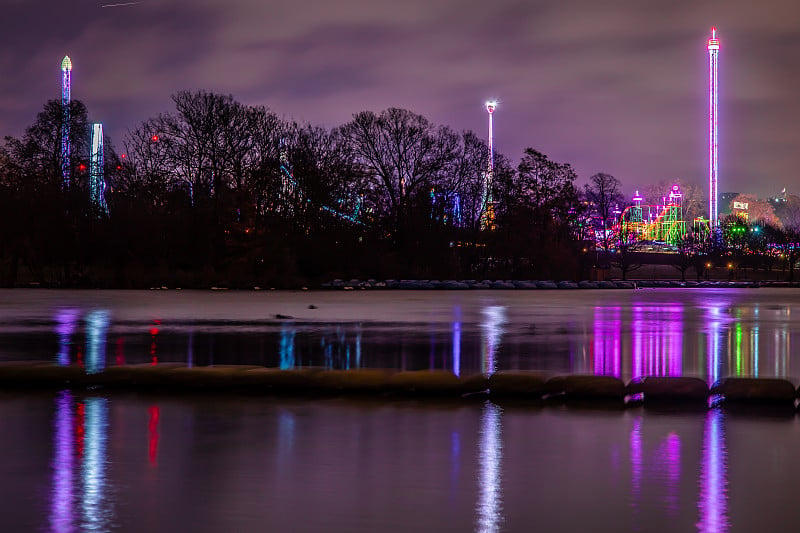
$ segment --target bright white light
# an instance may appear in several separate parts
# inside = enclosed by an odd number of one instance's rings
[[[496,372],[496,362],[495,355],[500,343],[501,336],[503,332],[503,325],[506,321],[505,316],[505,306],[489,306],[481,310],[485,320],[481,324],[481,329],[483,334],[482,351],[482,356],[483,370],[485,374],[490,375]]]
[[[106,337],[109,324],[109,311],[105,310],[95,310],[86,315],[86,320],[87,347],[86,350],[86,372],[89,374],[99,373],[105,368],[106,348]]]
[[[479,464],[480,474],[479,499],[477,503],[478,522],[475,528],[478,533],[500,532],[503,520],[502,511],[502,443],[501,408],[491,402],[487,402],[481,416],[481,432],[479,444]]]

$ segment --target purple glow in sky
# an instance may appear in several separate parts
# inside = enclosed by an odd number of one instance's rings
[[[800,48],[800,4],[792,0],[639,1],[635,0],[502,0],[468,3],[461,0],[342,0],[330,3],[319,0],[144,0],[111,7],[99,0],[4,0],[0,39],[0,135],[20,135],[48,99],[60,97],[60,60],[68,53],[74,62],[72,97],[86,102],[92,121],[102,122],[119,150],[127,129],[158,113],[171,110],[170,94],[182,89],[205,89],[230,95],[247,104],[263,104],[285,117],[331,127],[344,123],[357,111],[404,107],[459,130],[468,129],[486,135],[485,100],[497,98],[501,103],[495,116],[495,149],[517,163],[525,147],[535,147],[556,161],[573,163],[582,182],[595,172],[614,173],[630,191],[650,183],[680,178],[707,189],[707,38],[714,25],[725,51],[719,61],[720,193],[734,191],[774,196],[785,186],[789,193],[798,193],[796,170],[800,165],[800,138],[794,133],[799,119],[800,66],[795,59]]]

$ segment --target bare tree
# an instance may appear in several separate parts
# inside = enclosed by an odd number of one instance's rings
[[[544,230],[553,222],[566,224],[571,209],[577,202],[577,191],[574,184],[577,175],[569,164],[562,164],[549,160],[546,155],[531,148],[527,148],[518,166],[516,179],[505,193],[504,198],[509,204],[518,203],[526,205],[536,213],[534,223]]]
[[[355,115],[353,120],[340,128],[339,132],[347,140],[355,162],[362,167],[367,175],[372,176],[383,196],[381,200],[392,230],[396,231],[402,226],[414,200],[429,187],[440,182],[456,157],[459,145],[459,135],[446,127],[433,125],[426,118],[404,109],[391,108],[378,114],[368,111],[361,112]]]
[[[625,200],[621,192],[621,183],[617,178],[609,174],[601,173],[597,173],[590,177],[590,181],[585,187],[585,192],[586,198],[594,208],[601,225],[602,237],[602,246],[604,250],[608,251],[611,241],[611,229],[614,224],[614,209]]]

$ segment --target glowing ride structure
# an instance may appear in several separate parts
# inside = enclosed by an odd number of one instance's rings
[[[709,224],[712,231],[718,226],[718,56],[720,48],[720,42],[716,35],[716,28],[712,28],[712,33],[707,45],[709,56]]]
[[[660,205],[643,205],[643,199],[637,190],[633,198],[633,204],[624,210],[620,219],[620,230],[626,241],[634,240],[653,241],[663,242],[672,245],[677,245],[686,234],[686,225],[683,218],[682,205],[683,195],[678,185],[673,185],[668,196],[664,197]]]
[[[103,125],[99,123],[93,124],[92,148],[90,159],[90,180],[89,187],[91,203],[98,213],[108,214],[108,209],[104,194],[105,190],[104,171],[103,138]]]
[[[488,159],[487,168],[484,179],[480,217],[480,226],[481,230],[494,230],[494,204],[492,196],[492,187],[494,167],[493,162],[493,114],[497,106],[497,101],[487,101],[485,105],[488,115]]]
[[[67,191],[70,186],[70,171],[71,163],[70,140],[70,127],[71,121],[70,112],[71,90],[71,76],[72,64],[69,56],[65,56],[62,61],[61,65],[62,77],[62,96],[61,101],[62,113],[61,136],[61,152],[62,188]]]

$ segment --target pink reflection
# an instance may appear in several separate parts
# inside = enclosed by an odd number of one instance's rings
[[[700,496],[698,502],[698,507],[700,519],[697,525],[698,531],[705,533],[714,533],[727,531],[729,527],[727,512],[727,454],[724,435],[724,420],[722,411],[718,409],[709,410],[706,418],[700,481]]]
[[[644,468],[643,462],[641,428],[641,417],[637,417],[634,421],[630,436],[630,448],[631,474],[631,490],[633,503],[637,506],[641,495],[641,485]]]
[[[57,361],[59,365],[65,366],[70,364],[70,354],[71,338],[77,327],[77,323],[79,314],[78,310],[69,308],[59,309],[56,315],[56,320],[58,324],[56,327],[56,332],[58,336],[59,350],[57,356]]]
[[[681,376],[683,372],[682,366],[683,356],[682,352],[683,340],[683,306],[674,304],[663,306],[633,306],[631,323],[633,347],[632,377],[653,376]]]
[[[621,342],[622,332],[621,307],[594,307],[594,335],[593,352],[594,374],[599,375],[605,375],[621,377]]]
[[[57,533],[74,531],[73,502],[74,493],[73,480],[73,473],[75,468],[73,453],[73,430],[72,409],[73,397],[69,391],[61,391],[56,398],[55,413],[54,450],[55,456],[52,464],[53,474],[53,483],[51,496],[50,521],[51,530]]]
[[[124,348],[125,336],[121,336],[116,339],[115,357],[115,361],[116,365],[124,365],[125,363]]]
[[[723,316],[721,306],[710,305],[707,309],[707,313],[706,320],[708,325],[707,342],[707,372],[709,384],[713,384],[719,377],[721,363],[720,358],[722,327]]]
[[[641,503],[644,483],[652,490],[664,491],[664,495],[660,498],[664,503],[667,510],[671,515],[677,515],[680,508],[679,500],[681,447],[680,437],[672,431],[659,441],[657,447],[650,453],[645,448],[642,433],[642,417],[637,417],[633,422],[630,437],[631,485],[631,503],[637,509]]]
[[[108,408],[106,399],[92,397],[78,403],[70,392],[63,391],[56,398],[54,442],[53,476],[49,522],[51,530],[59,533],[77,531],[106,531],[110,529],[113,516],[113,511],[107,494],[106,465],[107,461],[106,446],[108,425],[107,418]]]
[[[148,454],[150,465],[156,465],[157,463],[159,437],[159,433],[158,429],[160,416],[160,410],[158,406],[150,406],[148,409],[149,420],[148,425],[148,431],[149,439]]]
[[[657,452],[657,456],[661,459],[663,468],[663,477],[667,493],[665,498],[665,502],[668,510],[674,515],[679,511],[679,492],[680,470],[681,445],[680,438],[674,433],[670,433],[661,443]]]

